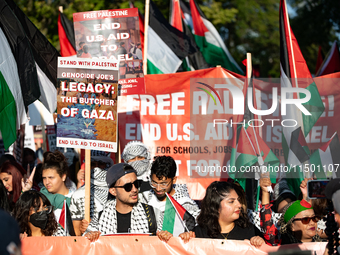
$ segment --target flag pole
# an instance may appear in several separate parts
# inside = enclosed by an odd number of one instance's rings
[[[88,222],[90,222],[90,197],[91,179],[91,150],[89,149],[85,149],[85,220]]]
[[[247,53],[247,60],[246,75],[247,83],[248,87],[251,81],[252,73],[252,62],[251,53]],[[262,161],[257,163],[261,164],[262,163],[263,165],[263,160],[261,160],[262,158],[259,159],[259,155],[253,145],[247,133],[245,127],[244,129],[246,134],[249,140],[256,155],[257,155],[258,161],[260,160]],[[258,183],[257,191],[256,204],[255,211],[258,211],[259,198],[260,188],[259,181]],[[255,99],[255,94],[253,90],[253,98],[252,98],[253,103],[255,102],[254,97]],[[248,103],[247,101],[246,104]],[[249,101],[249,98],[248,99]],[[261,168],[261,165],[260,166]],[[256,178],[255,179],[256,181]]]
[[[149,18],[149,14],[150,0],[146,0],[145,5],[145,12],[144,29],[144,46],[143,63],[143,70],[145,76],[147,73],[147,58],[148,40],[148,34]]]

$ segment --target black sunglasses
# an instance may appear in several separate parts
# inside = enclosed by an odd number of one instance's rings
[[[292,221],[302,220],[300,221],[304,224],[309,224],[311,219],[312,220],[314,221],[312,222],[316,222],[315,223],[319,221],[320,219],[319,217],[315,216],[311,217],[297,218]]]
[[[122,186],[113,186],[116,188],[125,188],[123,189],[127,192],[130,192],[132,189],[133,185],[137,188],[135,189],[139,189],[141,184],[141,181],[139,180],[137,180],[132,183],[127,183]]]

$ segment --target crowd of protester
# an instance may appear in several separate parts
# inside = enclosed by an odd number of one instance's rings
[[[285,178],[273,185],[269,176],[263,175],[259,182],[261,190],[259,208],[254,212],[248,209],[246,196],[242,187],[234,180],[212,182],[207,188],[205,196],[202,201],[194,201],[190,197],[186,184],[177,183],[177,165],[171,156],[157,156],[152,161],[149,150],[143,143],[134,141],[127,144],[122,153],[122,163],[114,164],[109,152],[91,151],[90,223],[85,220],[85,206],[84,167],[71,175],[65,156],[59,151],[43,153],[43,162],[38,162],[33,151],[25,148],[21,166],[12,155],[5,154],[0,159],[0,212],[3,216],[0,221],[2,225],[13,221],[6,220],[11,215],[16,221],[12,227],[19,230],[21,240],[33,236],[53,236],[82,235],[94,242],[102,235],[125,233],[142,233],[156,235],[163,241],[169,241],[173,234],[163,229],[167,195],[172,196],[190,215],[190,220],[185,220],[186,230],[178,236],[188,243],[193,238],[207,238],[231,240],[249,240],[252,245],[259,247],[266,244],[273,246],[296,243],[329,241],[328,250],[337,251],[338,243],[338,226],[336,222],[340,223],[340,180],[334,179],[328,190],[328,198],[333,200],[336,213],[329,213],[329,204],[326,199],[309,199],[307,195],[307,178],[300,183],[301,194],[293,194]],[[59,224],[60,215],[65,208],[69,211],[71,225],[66,228]],[[333,216],[333,225],[324,219]],[[16,248],[20,247],[20,242],[13,240]],[[6,248],[8,252],[3,254],[13,254]],[[274,188],[273,194],[270,187]]]

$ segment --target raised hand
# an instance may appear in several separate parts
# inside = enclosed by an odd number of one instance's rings
[[[29,169],[27,172],[27,176],[25,175],[24,174],[24,179],[23,177],[21,181],[22,187],[22,192],[25,192],[31,189],[33,185],[33,180],[36,169],[36,167],[34,167],[34,170],[33,168],[31,175]],[[26,177],[28,176],[29,176],[28,178]],[[29,168],[29,165],[28,166]]]

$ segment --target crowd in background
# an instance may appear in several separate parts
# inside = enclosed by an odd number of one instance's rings
[[[274,186],[268,176],[263,175],[259,182],[261,189],[259,210],[253,211],[248,209],[246,196],[242,187],[234,180],[211,182],[202,201],[191,200],[186,184],[178,182],[176,175],[177,167],[173,158],[169,156],[158,156],[152,159],[147,147],[143,143],[135,141],[127,144],[122,154],[122,163],[114,164],[109,152],[91,151],[91,177],[90,222],[85,220],[85,180],[84,166],[76,171],[74,165],[68,166],[66,157],[59,151],[43,153],[43,161],[39,163],[34,151],[25,148],[22,165],[17,162],[13,156],[6,154],[0,158],[0,204],[1,214],[9,214],[16,220],[18,227],[4,216],[0,218],[1,224],[11,224],[11,230],[20,232],[20,239],[36,236],[52,236],[83,235],[91,241],[97,240],[100,235],[122,233],[150,233],[167,242],[174,235],[182,238],[186,243],[192,238],[209,238],[231,240],[248,240],[256,247],[263,245],[280,245],[296,243],[325,241],[339,229],[336,223],[340,218],[337,213],[333,214],[326,199],[309,199],[307,195],[307,178],[300,183],[300,194],[294,194],[285,179],[281,179]],[[164,229],[165,216],[168,194],[186,210],[185,230],[177,235]],[[12,246],[1,247],[5,254],[14,254],[11,250],[19,251],[20,241],[18,238],[12,241]],[[65,208],[70,214],[67,228],[60,223],[60,216]],[[333,230],[326,232],[326,214],[333,215]],[[334,200],[333,193],[340,189],[339,180],[332,187],[329,198]],[[13,249],[13,241],[18,249]],[[270,187],[275,191],[270,194]]]

